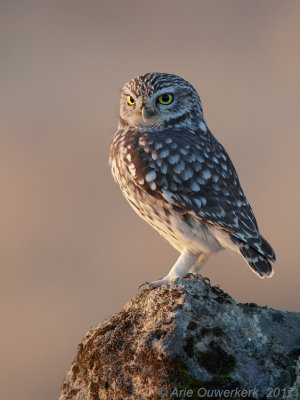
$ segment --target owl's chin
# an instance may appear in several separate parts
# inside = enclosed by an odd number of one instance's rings
[[[142,119],[135,121],[135,126],[140,129],[150,128],[153,129],[161,127],[161,121],[154,118],[150,118],[146,121],[145,121]]]

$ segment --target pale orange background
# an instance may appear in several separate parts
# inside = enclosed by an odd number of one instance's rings
[[[167,272],[178,256],[174,249],[133,212],[114,183],[108,165],[109,146],[117,125],[120,88],[132,77],[150,71],[161,71],[179,74],[192,83],[200,93],[208,126],[228,151],[236,167],[244,190],[256,214],[261,231],[274,247],[278,257],[273,279],[259,280],[240,257],[225,252],[210,259],[203,273],[239,301],[256,303],[286,310],[299,310],[299,144],[300,56],[299,1],[279,0],[139,1],[53,0],[32,2],[11,0],[0,2],[0,94],[1,152],[0,156],[1,202],[0,212],[1,304],[1,387],[0,398],[10,400],[48,400],[57,398],[62,381],[75,353],[77,344],[89,328],[118,310],[135,294],[139,283],[159,278]]]

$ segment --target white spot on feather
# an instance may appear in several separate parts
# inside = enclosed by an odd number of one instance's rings
[[[209,171],[211,170],[205,169],[202,173],[203,178],[205,179],[209,179],[211,176],[211,172]]]
[[[132,163],[131,162],[128,166],[128,168],[131,174],[134,175],[136,174],[136,169],[134,164]]]
[[[156,172],[152,170],[153,171],[148,172],[145,177],[146,181],[149,182],[154,181],[152,180],[156,179]]]
[[[200,187],[197,182],[193,180],[192,182],[191,180],[190,186],[191,190],[195,191],[196,192],[200,191]]]
[[[228,169],[226,164],[222,163],[221,165],[224,170],[227,171],[227,169]]]
[[[159,142],[155,143],[155,149],[158,150],[162,148],[163,147],[163,143]]]
[[[152,158],[154,161],[157,160],[158,156],[159,155],[155,152],[152,152],[151,156],[152,154]]]
[[[204,185],[206,182],[206,180],[200,176],[199,176],[196,178],[198,182],[200,185]]]
[[[181,175],[184,180],[187,180],[193,176],[193,172],[191,168],[187,167],[188,168],[185,168],[183,172],[182,171]]]
[[[159,153],[161,158],[164,158],[169,156],[170,152],[171,151],[167,148],[164,149]]]
[[[194,198],[193,200],[195,204],[198,208],[201,208],[202,204],[201,205],[201,200],[197,198]]]
[[[166,174],[167,172],[167,164],[163,163],[161,166],[161,173]]]
[[[187,149],[183,148],[180,148],[179,150],[181,154],[185,155],[189,154],[188,153]]]
[[[156,163],[160,168],[162,164],[162,159],[158,158],[157,158]]]
[[[178,154],[173,154],[169,156],[168,159],[168,160],[171,165],[173,165],[178,162],[180,158]]]
[[[201,121],[199,124],[201,130],[205,132],[207,131],[207,127],[204,121]]]
[[[179,160],[181,161],[173,167],[175,172],[179,174],[185,169],[185,164],[183,160]]]
[[[152,189],[150,190],[154,190],[152,191],[156,190],[156,186],[155,182],[151,181],[150,183],[149,181],[149,187]]]
[[[201,199],[201,202],[203,206],[205,206],[207,202],[205,198],[203,197],[199,198]]]
[[[144,146],[148,143],[147,142],[145,137],[140,137],[139,140],[139,144],[140,146]]]
[[[162,191],[163,193],[163,195],[166,200],[170,203],[173,203],[174,201],[172,193],[168,191],[164,190]]]
[[[219,185],[215,184],[212,185],[215,191],[220,191],[221,189],[221,187]]]

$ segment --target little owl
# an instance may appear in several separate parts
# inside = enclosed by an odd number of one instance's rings
[[[131,80],[123,87],[121,95],[119,125],[110,148],[110,163],[114,179],[119,185],[124,195],[135,211],[174,246],[181,254],[175,264],[164,278],[150,283],[154,287],[167,283],[173,278],[185,276],[189,273],[198,273],[209,255],[226,248],[238,253],[243,257],[254,272],[261,278],[272,276],[273,270],[270,261],[275,261],[274,251],[268,243],[261,235],[253,212],[244,194],[234,167],[226,151],[209,130],[203,117],[202,105],[198,94],[190,83],[178,76],[165,73],[148,73]]]

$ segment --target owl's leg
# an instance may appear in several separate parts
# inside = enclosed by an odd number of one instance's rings
[[[189,273],[199,273],[200,271],[204,266],[208,258],[208,254],[204,253],[201,253],[196,262],[189,270]]]
[[[159,280],[151,282],[147,282],[143,283],[140,287],[144,285],[148,284],[153,287],[158,287],[169,282],[173,279],[179,277],[184,277],[189,271],[197,261],[199,258],[199,254],[194,254],[188,250],[187,249],[183,250],[183,251],[178,259],[167,275],[163,278]]]

